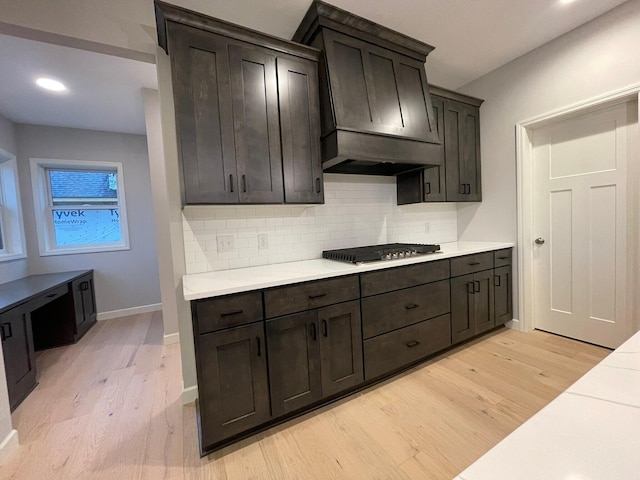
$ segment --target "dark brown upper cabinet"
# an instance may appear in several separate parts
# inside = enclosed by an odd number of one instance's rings
[[[404,174],[397,176],[397,186],[398,204],[447,201],[452,202],[476,202],[482,200],[480,146],[480,120],[479,109],[483,100],[449,91],[438,87],[430,86],[434,113],[437,120],[437,129],[442,143],[440,154],[444,160],[442,165]]]
[[[438,154],[440,142],[433,113],[424,64],[433,47],[323,2],[314,1],[292,39],[324,51],[320,63],[320,103],[322,127],[322,151],[323,169],[328,172],[394,175],[404,171],[420,169],[428,164],[442,164],[442,158]]]
[[[174,97],[179,158],[181,167],[183,204],[235,204],[322,203],[324,198],[320,154],[320,129],[318,79],[318,50],[273,37],[161,2],[156,2],[159,44],[170,54]]]

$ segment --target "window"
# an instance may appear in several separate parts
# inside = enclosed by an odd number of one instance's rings
[[[31,168],[40,254],[49,255],[120,250],[129,248],[122,163],[112,162],[89,162],[57,160],[31,159]]]
[[[7,261],[26,257],[26,250],[24,242],[24,236],[17,169],[17,165],[15,157],[0,149],[0,261]]]

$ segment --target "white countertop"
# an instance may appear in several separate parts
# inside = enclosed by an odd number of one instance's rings
[[[564,392],[459,475],[457,480],[540,480],[628,480],[640,478],[640,332],[638,332]]]
[[[514,243],[496,242],[455,242],[441,244],[441,252],[398,260],[356,264],[352,264],[324,259],[318,259],[245,268],[193,274],[183,276],[183,292],[185,300],[193,300],[261,289],[295,283],[360,273],[388,268],[425,262],[465,255],[513,247]]]

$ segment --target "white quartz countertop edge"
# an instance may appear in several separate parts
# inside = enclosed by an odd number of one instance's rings
[[[383,269],[432,261],[495,250],[514,247],[514,243],[504,242],[455,242],[441,244],[441,252],[398,260],[356,264],[352,264],[324,259],[317,259],[236,269],[184,275],[183,280],[183,293],[185,300],[194,300],[262,289],[296,283],[361,273]]]

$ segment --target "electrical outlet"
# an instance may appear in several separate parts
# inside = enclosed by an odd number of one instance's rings
[[[217,235],[217,249],[218,253],[231,252],[235,251],[234,239],[234,235]]]
[[[265,234],[258,234],[258,246],[259,250],[268,249],[268,236],[265,232]]]

